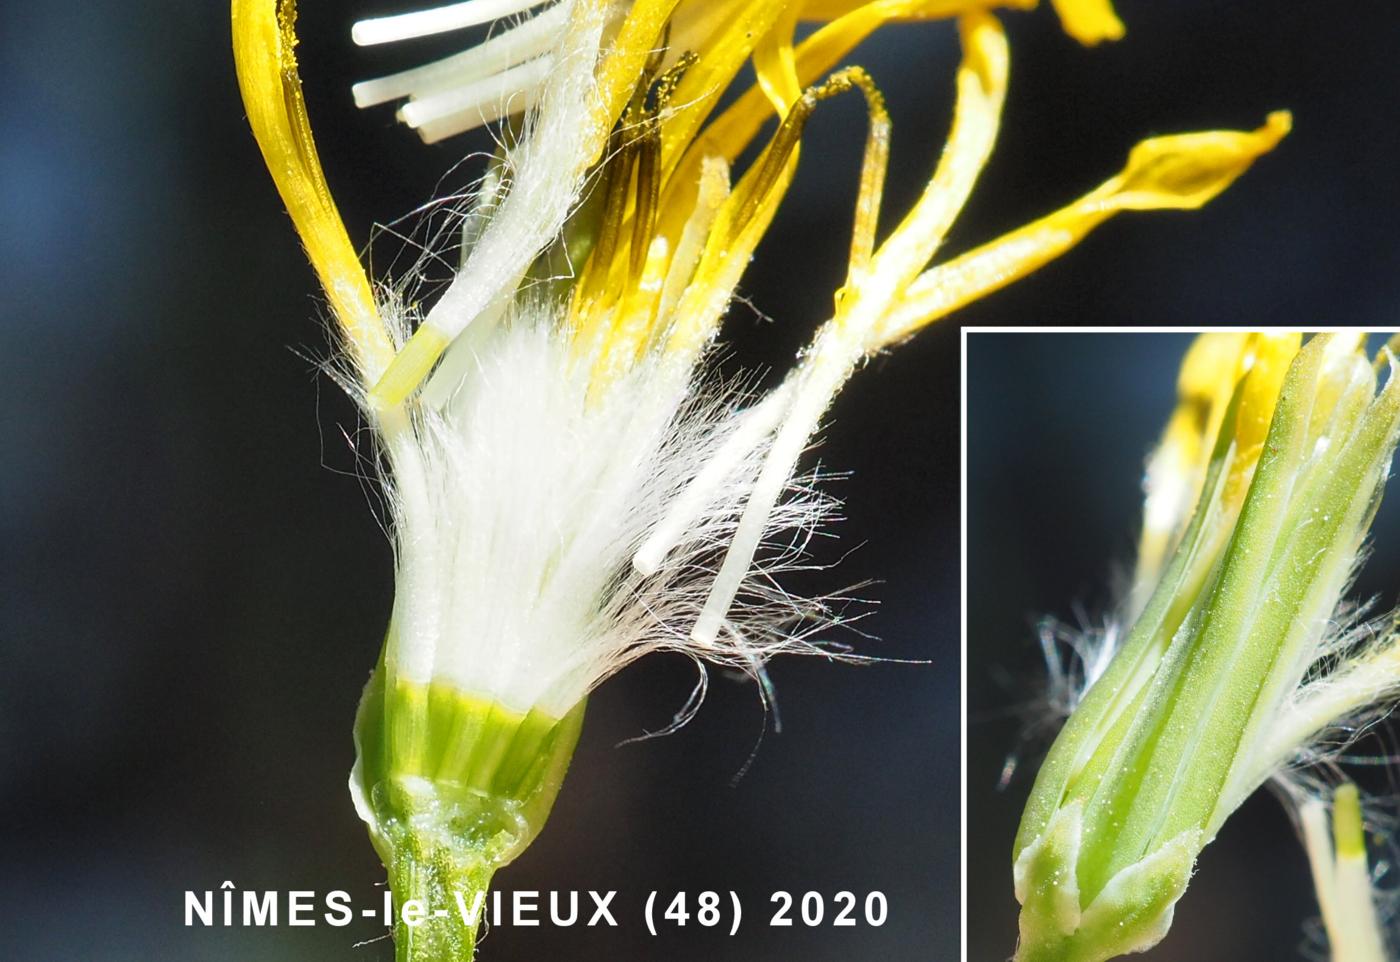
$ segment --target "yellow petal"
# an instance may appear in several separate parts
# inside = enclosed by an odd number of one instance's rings
[[[657,237],[651,243],[641,275],[624,297],[615,307],[591,368],[592,372],[590,388],[595,394],[605,389],[629,370],[642,355],[655,331],[659,301],[663,292],[671,252],[664,237]]]
[[[596,72],[597,86],[588,118],[591,154],[581,159],[580,170],[592,165],[601,157],[610,133],[633,94],[648,62],[679,0],[636,0],[627,14],[610,51]]]
[[[744,198],[753,196],[753,176],[758,170],[750,170],[737,187],[721,204],[692,278],[676,306],[674,323],[666,337],[663,350],[678,366],[688,368],[713,336],[745,269],[774,216],[795,172],[794,155],[782,167],[776,179],[756,201],[747,220],[740,218],[740,211],[749,208]]]
[[[884,18],[908,21],[946,18],[977,10],[1000,8],[1032,9],[1037,0],[806,0],[801,9],[801,19],[811,21],[829,21],[846,16],[863,8],[883,8]]]
[[[1216,131],[1162,137],[1143,142],[1132,151],[1124,171],[1065,208],[924,273],[909,286],[904,301],[890,314],[882,334],[882,345],[900,340],[923,326],[1026,275],[1070,249],[1106,219],[1123,210],[1196,209],[1222,191],[1263,154],[1274,148],[1290,128],[1290,115],[1284,111],[1271,114],[1266,124],[1254,132]]]
[[[1288,368],[1301,346],[1302,337],[1299,332],[1274,333],[1259,333],[1251,336],[1235,377],[1243,379],[1235,426],[1236,449],[1225,493],[1226,500],[1243,499],[1245,488],[1263,448]]]
[[[749,0],[734,5],[733,15],[721,21],[718,27],[695,47],[699,57],[678,84],[672,100],[676,107],[662,124],[663,170],[667,177],[674,170],[722,93],[762,39],[766,37],[793,4],[793,0]]]
[[[1184,359],[1178,377],[1178,403],[1146,467],[1144,516],[1134,579],[1134,594],[1145,597],[1156,584],[1163,565],[1185,524],[1202,487],[1214,440],[1228,408],[1250,342],[1249,332],[1214,332],[1197,335]]]
[[[373,382],[393,358],[393,345],[378,314],[369,283],[326,184],[309,125],[295,60],[295,0],[233,0],[231,9],[233,46],[238,80],[248,119],[265,161],[327,295],[352,355],[367,383]]]
[[[1066,33],[1083,44],[1091,46],[1105,40],[1118,40],[1125,34],[1125,27],[1116,15],[1110,0],[1051,0]]]
[[[1199,498],[1225,415],[1237,390],[1241,393],[1234,424],[1234,449],[1221,500],[1230,511],[1240,508],[1262,451],[1285,375],[1302,342],[1301,333],[1210,332],[1198,335],[1184,358],[1178,377],[1178,402],[1160,442],[1147,463],[1144,518],[1134,579],[1134,595],[1143,603],[1154,587],[1168,557],[1184,531]]]
[[[680,233],[691,209],[703,166],[715,158],[731,165],[758,133],[767,119],[773,115],[773,104],[761,86],[753,85],[688,144],[677,141],[673,144],[667,183],[660,208],[658,233],[674,238]],[[802,43],[794,53],[794,69],[799,87],[808,86],[828,70],[847,52],[885,20],[864,12],[877,4],[868,4],[843,23],[828,25]]]
[[[702,166],[694,201],[684,225],[679,232],[675,250],[664,285],[657,314],[664,319],[670,318],[677,304],[693,278],[705,248],[706,242],[719,211],[730,193],[729,166],[722,158],[710,157]]]
[[[801,96],[801,87],[796,67],[793,39],[798,13],[796,7],[791,7],[783,13],[775,24],[755,48],[753,58],[755,73],[758,79],[758,85],[779,115],[785,115]]]
[[[1207,443],[1218,428],[1240,372],[1242,359],[1246,354],[1250,335],[1248,331],[1205,332],[1198,335],[1186,353],[1177,380],[1178,410],[1199,416],[1197,431],[1207,436],[1203,441]],[[1206,418],[1207,412],[1217,413],[1218,417],[1212,422]]]
[[[871,270],[901,292],[930,261],[967,199],[992,150],[999,127],[1001,111],[1005,99],[1009,69],[1009,51],[1004,31],[995,16],[981,12],[964,15],[959,24],[964,55],[957,74],[957,99],[951,132],[935,172],[920,198],[876,255]]]
[[[952,129],[936,171],[916,204],[862,270],[858,262],[838,298],[838,311],[832,323],[841,329],[845,341],[861,354],[879,347],[886,317],[921,270],[927,265],[965,202],[989,156],[997,133],[1009,68],[1009,55],[1004,31],[995,16],[980,12],[966,15],[959,22],[964,55],[957,76],[958,95]],[[859,261],[862,227],[874,216],[868,211],[857,211],[857,241],[852,253]]]
[[[674,359],[692,358],[711,337],[749,259],[779,207],[796,171],[801,131],[819,101],[855,89],[865,96],[872,120],[872,138],[867,147],[867,159],[873,156],[882,161],[889,132],[883,99],[864,70],[851,66],[832,75],[826,82],[808,89],[784,118],[767,147],[720,207],[691,282],[677,308],[677,319],[664,344],[664,351]],[[853,257],[869,247],[863,229],[873,229],[883,171],[877,177],[867,177],[863,172]],[[722,163],[722,158],[711,158],[706,164]]]
[[[1010,0],[1000,3],[971,0],[872,0],[866,3],[847,0],[825,0],[815,3],[809,1],[802,13],[804,19],[831,20],[798,45],[795,52],[795,69],[799,86],[806,87],[830,71],[845,56],[878,28],[891,21],[941,19],[993,6],[1027,8],[1034,5],[1035,0]],[[760,87],[751,87],[708,126],[699,139],[700,153],[720,155],[732,163],[750,142],[774,111]]]
[[[1213,131],[1157,137],[1141,143],[1130,153],[1127,166],[1121,175],[1099,189],[1109,197],[1108,204],[1115,209],[1196,209],[1227,188],[1256,158],[1272,149],[1291,129],[1291,114],[1281,110],[1269,115],[1264,126],[1253,132]]]

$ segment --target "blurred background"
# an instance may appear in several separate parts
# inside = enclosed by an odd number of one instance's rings
[[[363,901],[384,878],[346,793],[352,713],[378,648],[391,593],[390,551],[373,520],[344,435],[358,423],[351,407],[304,356],[325,354],[316,286],[243,120],[230,59],[226,5],[148,0],[53,5],[0,0],[0,300],[7,347],[0,355],[0,771],[0,909],[6,958],[385,961],[393,953],[370,920],[341,928],[185,929],[184,890],[347,890]],[[765,717],[753,686],[717,679],[697,720],[672,737],[619,748],[618,742],[668,723],[694,682],[689,664],[655,657],[614,678],[593,697],[581,745],[547,830],[497,882],[508,889],[619,889],[620,929],[500,929],[482,942],[484,960],[919,960],[953,958],[959,939],[958,331],[948,322],[865,368],[837,403],[818,455],[847,505],[840,540],[821,549],[839,568],[813,579],[817,589],[877,579],[863,651],[930,664],[851,667],[789,660],[772,666],[783,730]],[[1088,52],[1061,35],[1050,10],[1007,15],[1015,66],[1000,147],[948,249],[962,250],[1063,204],[1110,175],[1141,136],[1213,125],[1255,126],[1271,108],[1293,107],[1298,131],[1204,213],[1120,218],[1060,263],[960,315],[974,324],[1389,323],[1400,300],[1398,253],[1396,15],[1379,0],[1325,16],[1311,5],[1128,2],[1126,41]],[[1030,617],[1093,598],[1108,562],[1131,543],[1137,466],[1156,428],[1113,435],[1129,447],[1116,469],[1095,448],[1069,459],[1040,432],[1083,422],[1085,407],[1053,419],[1054,390],[1087,396],[1115,418],[1134,413],[1101,370],[1078,376],[1030,357],[1035,379],[990,356],[972,386],[1020,420],[984,437],[1034,490],[1070,466],[1059,497],[1032,515],[1021,501],[997,501],[998,522],[1031,524],[1049,565],[994,550],[999,624],[976,625],[975,719],[1024,694],[987,687],[996,672],[1018,673],[1031,650]],[[349,44],[351,21],[412,6],[392,0],[302,0],[299,55],[312,119],[332,188],[357,242],[429,199],[443,171],[491,142],[482,134],[426,149],[384,109],[356,112],[348,84],[446,52],[461,39],[366,52]],[[864,125],[858,97],[827,104],[811,124],[797,183],[752,268],[726,329],[734,366],[783,368],[827,311],[843,265]],[[895,218],[917,195],[946,133],[958,47],[952,25],[888,28],[857,52],[890,98],[896,133],[887,208]],[[993,720],[974,728],[972,869],[974,957],[1009,956],[1014,929],[1002,813],[1018,810],[1015,792],[987,794],[1016,730]],[[648,890],[738,889],[750,912],[738,937],[687,929],[652,940],[636,913]],[[776,890],[885,892],[891,909],[883,928],[768,929],[767,894]],[[1289,952],[1307,899],[1296,891],[1270,935]],[[1168,391],[1171,379],[1119,375],[1115,388]],[[1104,512],[1093,544],[1080,527],[1049,536],[1087,511]],[[1270,835],[1283,862],[1298,858],[1283,830]],[[1052,579],[1013,593],[1011,577]]]
[[[1101,626],[1121,596],[1113,589],[1130,576],[1141,518],[1143,465],[1175,405],[1176,370],[1192,336],[1163,333],[981,333],[967,337],[967,450],[968,880],[969,961],[1004,960],[1014,946],[1017,909],[1010,880],[1011,845],[1040,760],[1056,728],[1038,700],[1046,671],[1036,641],[1036,622],[1048,615],[1073,628]],[[1215,842],[1206,848],[1168,936],[1147,958],[1164,960],[1328,958],[1317,939],[1317,909],[1304,850],[1284,809],[1269,792],[1259,791],[1229,819]],[[1392,482],[1373,528],[1373,551],[1349,597],[1377,599],[1382,613],[1400,601],[1400,498]],[[1398,756],[1400,745],[1392,724],[1366,734],[1350,752],[1359,759]],[[1367,789],[1393,796],[1400,790],[1393,764],[1353,766],[1348,773]],[[1396,886],[1393,840],[1373,836],[1373,852],[1393,917]],[[1376,827],[1388,835],[1395,823],[1392,802],[1379,811]],[[1380,335],[1371,337],[1372,351],[1385,342]]]

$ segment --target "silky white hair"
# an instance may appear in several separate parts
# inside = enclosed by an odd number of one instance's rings
[[[535,707],[562,714],[607,676],[650,651],[669,650],[761,678],[764,663],[777,653],[796,652],[851,659],[845,648],[814,641],[811,635],[844,619],[844,597],[800,598],[782,588],[783,574],[810,566],[809,540],[831,517],[837,502],[814,487],[812,475],[795,479],[766,525],[762,551],[715,642],[697,642],[690,635],[767,452],[769,437],[751,426],[764,407],[740,389],[677,387],[663,357],[645,360],[606,389],[591,396],[589,366],[578,362],[555,314],[562,308],[541,299],[524,299],[484,336],[473,339],[459,379],[441,407],[420,406],[409,430],[388,441],[385,487],[398,567],[390,656],[402,677],[421,682],[440,680],[522,711]],[[633,563],[640,549],[650,544],[649,564]]]

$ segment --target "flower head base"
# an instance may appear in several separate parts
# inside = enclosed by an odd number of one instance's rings
[[[400,117],[430,141],[506,117],[499,153],[461,216],[464,264],[424,313],[388,288],[377,296],[352,255],[316,160],[294,66],[291,0],[233,0],[235,52],[251,125],[329,296],[349,348],[344,379],[381,439],[397,557],[397,594],[384,648],[357,723],[360,760],[351,787],[400,895],[485,878],[537,832],[562,777],[586,694],[619,668],[650,651],[669,650],[762,676],[767,659],[782,652],[841,655],[811,636],[836,618],[828,605],[787,595],[779,576],[800,563],[828,502],[799,477],[798,461],[836,393],[862,362],[961,306],[1043,265],[1118,211],[1198,207],[1224,189],[1287,132],[1287,114],[1252,132],[1220,131],[1150,139],[1133,150],[1124,171],[1061,211],[939,266],[929,267],[992,151],[1006,90],[1010,52],[992,6],[1030,6],[1021,0],[562,0],[544,6],[508,0],[476,0],[357,26],[357,41],[379,43],[540,9],[459,56],[355,88],[362,106],[406,98]],[[822,100],[851,92],[864,97],[869,117],[847,273],[827,318],[780,386],[760,398],[713,383],[705,364],[738,283],[796,173],[804,127]],[[957,16],[963,51],[952,132],[924,193],[886,237],[877,233],[891,130],[880,92],[861,68],[832,69],[864,38],[888,21]],[[1084,40],[1111,38],[1115,21],[1106,3],[1062,0]],[[759,82],[720,111],[719,97],[750,61]],[[399,951],[426,960],[445,950],[403,931]],[[752,164],[737,172],[740,157],[773,117],[777,126]],[[452,936],[456,954],[470,953],[471,928]],[[821,25],[798,43],[798,21]]]
[[[1165,934],[1198,852],[1251,792],[1325,733],[1400,687],[1395,635],[1360,642],[1328,631],[1373,516],[1400,431],[1400,380],[1393,369],[1378,394],[1376,371],[1361,351],[1362,335],[1318,335],[1299,351],[1297,335],[1203,335],[1182,369],[1182,404],[1149,468],[1148,524],[1168,533],[1167,562],[1143,570],[1156,582],[1121,649],[1072,714],[1037,777],[1015,846],[1016,893],[1022,904],[1019,959],[1100,960],[1149,947]],[[1186,468],[1174,482],[1199,491],[1193,512],[1153,511],[1172,464]]]

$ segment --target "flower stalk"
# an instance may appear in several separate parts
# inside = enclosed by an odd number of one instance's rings
[[[1165,936],[1198,854],[1245,798],[1321,734],[1396,688],[1394,635],[1358,649],[1335,643],[1328,633],[1378,503],[1400,431],[1400,382],[1393,370],[1378,392],[1376,370],[1364,355],[1362,334],[1318,334],[1299,350],[1299,335],[1204,335],[1236,341],[1197,344],[1182,372],[1183,404],[1150,468],[1148,523],[1169,532],[1160,572],[1150,557],[1138,575],[1158,578],[1121,648],[1072,713],[1036,778],[1014,848],[1016,893],[1022,905],[1017,959],[1095,962],[1147,948]],[[1186,468],[1176,483],[1199,492],[1193,510],[1153,512],[1153,497],[1181,501],[1160,485],[1171,462]]]

